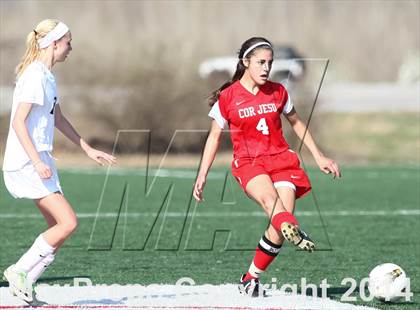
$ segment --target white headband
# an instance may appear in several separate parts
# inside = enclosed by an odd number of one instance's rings
[[[49,32],[46,36],[38,40],[38,44],[40,49],[46,48],[47,47],[55,41],[56,41],[63,37],[69,30],[69,29],[64,23],[60,22],[59,22],[54,29]]]
[[[260,42],[256,43],[247,49],[244,53],[242,57],[243,58],[245,58],[249,53],[250,52],[255,48],[259,46],[266,45],[270,47],[271,48],[272,48],[271,44],[270,44],[267,42]]]

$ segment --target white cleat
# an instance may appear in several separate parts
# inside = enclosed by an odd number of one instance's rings
[[[305,251],[313,252],[315,249],[315,245],[314,243],[305,232],[299,229],[299,227],[291,223],[285,222],[284,221],[281,225],[281,231],[284,238],[294,245]]]
[[[29,304],[33,301],[33,292],[32,283],[27,278],[27,274],[24,272],[15,272],[12,265],[5,270],[3,274],[4,276],[4,280],[8,281],[9,285],[9,289],[12,295],[16,296]]]

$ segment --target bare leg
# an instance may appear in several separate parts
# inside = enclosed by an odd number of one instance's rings
[[[276,190],[280,199],[281,200],[284,207],[288,212],[292,213],[294,212],[295,204],[295,192],[292,188],[286,187],[278,187],[280,188],[276,188]],[[284,240],[284,239],[283,235],[276,230],[271,224],[268,229],[266,231],[266,237],[274,243],[277,244],[282,244]],[[282,211],[274,210],[274,211],[273,216]]]
[[[58,193],[54,193],[43,198],[35,200],[37,206],[47,221],[49,228],[42,234],[45,241],[53,247],[56,248],[60,247],[65,240],[74,232],[77,227],[77,218],[71,206],[62,194]]]

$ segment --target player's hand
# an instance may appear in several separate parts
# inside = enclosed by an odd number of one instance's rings
[[[34,167],[41,179],[49,179],[52,175],[52,171],[50,167],[43,162],[41,161],[40,161],[36,163],[35,162]]]
[[[103,166],[107,164],[111,165],[115,165],[116,163],[116,157],[113,156],[104,152],[97,150],[93,148],[89,148],[86,152],[88,156],[89,157],[95,161],[100,165]]]
[[[197,202],[201,202],[204,201],[202,194],[206,181],[206,177],[204,176],[198,176],[194,186],[193,195]]]
[[[332,174],[334,179],[336,178],[340,178],[341,177],[341,173],[339,168],[337,164],[331,159],[324,156],[319,157],[316,161],[318,165],[321,170],[322,171],[327,174]]]

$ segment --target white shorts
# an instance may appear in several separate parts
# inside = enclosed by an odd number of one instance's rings
[[[48,179],[41,179],[31,162],[29,162],[23,166],[20,170],[12,171],[3,171],[4,182],[9,193],[15,198],[39,199],[47,196],[53,193],[62,191],[55,163],[55,160],[50,153],[45,151],[39,153],[41,159],[45,164],[49,166],[52,172],[52,176]]]

